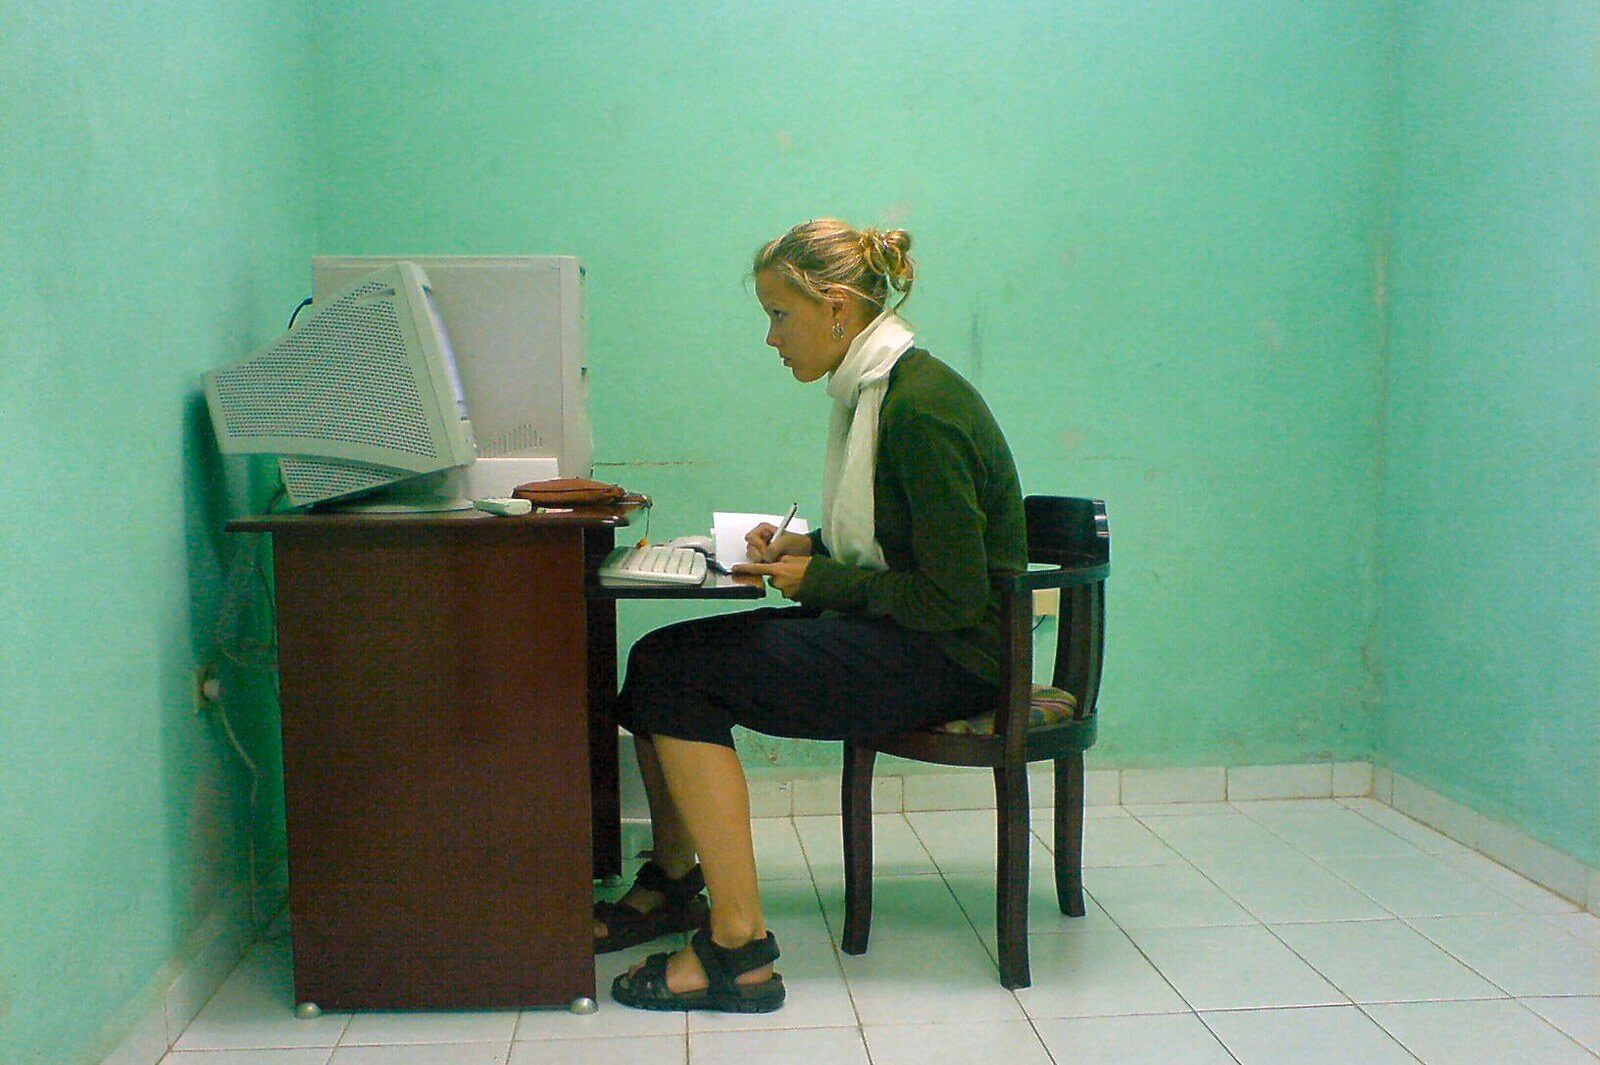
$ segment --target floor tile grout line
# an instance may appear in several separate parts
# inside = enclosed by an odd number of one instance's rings
[[[843,965],[841,954],[842,925],[836,938],[828,916],[827,907],[823,900],[816,874],[816,867],[792,814],[788,820],[809,871],[812,890],[824,927],[827,932],[835,966],[844,985],[856,1023],[857,1029],[866,1045],[859,1004]],[[868,1053],[870,1064],[870,1047]]]
[[[1372,1022],[1415,1057],[1416,1053],[1403,1043],[1397,1035],[1384,1026],[1379,1018],[1372,1016],[1366,1006],[1429,1006],[1442,1004],[1463,1005],[1510,1002],[1515,1003],[1544,1025],[1575,1044],[1584,1052],[1593,1057],[1600,1058],[1597,1054],[1571,1035],[1541,1015],[1515,996],[1506,998],[1488,999],[1438,999],[1419,1001],[1356,1003],[1356,1007]]]
[[[1600,1058],[1600,1054],[1586,1046],[1575,1037],[1535,1010],[1520,998],[1515,997],[1511,999],[1542,1023],[1551,1028],[1590,1054]]]
[[[1342,808],[1348,810],[1375,827],[1416,850],[1421,856],[1431,858],[1445,858],[1444,854],[1435,855],[1424,850],[1415,841],[1406,839],[1388,826],[1366,815],[1363,811],[1340,804]],[[1536,913],[1520,904],[1517,900],[1488,881],[1469,871],[1463,870],[1466,875],[1480,886],[1505,899],[1520,912]],[[1477,849],[1468,847],[1461,845],[1464,853],[1475,854],[1486,859],[1501,868],[1527,882],[1532,887],[1549,893],[1549,889]],[[1285,841],[1315,862],[1327,868],[1319,856],[1311,854],[1296,845],[1293,840],[1272,828],[1270,824],[1256,818],[1252,818],[1257,824]],[[1423,827],[1432,828],[1392,807],[1385,807]],[[1247,810],[1240,810],[1247,817],[1251,816]],[[1367,856],[1375,860],[1385,856]],[[1330,868],[1329,871],[1338,877],[1338,873]],[[1356,858],[1363,857],[1352,855],[1344,857]],[[1335,856],[1321,856],[1327,858]],[[1583,912],[1581,910],[1571,912]]]
[[[918,832],[914,823],[902,813],[908,825],[932,860],[935,868],[950,895],[965,918],[985,953],[996,967],[996,975],[998,979],[998,932],[995,951],[990,951],[977,927],[971,912],[950,885],[947,873],[938,863],[937,857],[933,855],[932,850]],[[1169,988],[1173,991],[1174,995],[1188,1007],[1191,1014],[1196,1012],[1190,1003],[1151,959],[1144,953],[1142,949],[1122,927],[1107,913],[1108,918],[1129,943],[1146,961]],[[1036,1022],[1040,1020],[1028,1012],[1026,1005],[1022,1003],[1015,990],[1010,990],[1012,997],[1017,1004],[1024,1018],[1030,1025],[1053,1063],[1055,1059],[1038,1031]],[[1127,1014],[1126,1016],[1147,1016],[1144,1014]],[[1032,869],[1030,863],[1029,872],[1031,882]],[[926,812],[940,812],[938,811],[922,811]],[[1107,912],[1101,907],[1102,912]],[[1099,907],[1097,900],[1095,905]],[[846,980],[848,987],[848,976]]]
[[[1383,1025],[1379,1020],[1368,1013],[1361,1003],[1352,1002],[1350,1005],[1358,1011],[1364,1018],[1408,1056],[1421,1065],[1428,1065],[1417,1052],[1403,1042],[1398,1036]],[[1341,1006],[1331,1008],[1345,1008]]]
[[[1329,865],[1329,861],[1345,859],[1354,860],[1381,860],[1382,856],[1355,856],[1351,855],[1335,856],[1328,855],[1320,856],[1309,853],[1295,844],[1293,840],[1273,830],[1270,826],[1250,816],[1247,811],[1239,810],[1237,812],[1272,835],[1284,842],[1299,854],[1334,877],[1359,895],[1367,899],[1393,918],[1405,920],[1406,916],[1397,912],[1367,891],[1363,889],[1338,870]],[[1505,900],[1514,909],[1512,916],[1542,916],[1522,906],[1514,899],[1472,874],[1465,873],[1473,882]],[[1236,903],[1256,916],[1243,901],[1239,899],[1221,885],[1212,880],[1214,884]],[[1416,849],[1420,857],[1436,857],[1422,850],[1418,845],[1397,835],[1396,838]],[[1467,914],[1447,914],[1434,916],[1478,916],[1483,914],[1469,913]],[[1179,851],[1197,870],[1199,867],[1195,860]],[[1280,924],[1301,923],[1332,923],[1319,921],[1300,922],[1276,922]],[[1388,831],[1387,827],[1369,819],[1370,823],[1381,829]],[[1386,918],[1369,918],[1365,920],[1378,920]],[[1360,811],[1351,811],[1361,817]],[[1148,826],[1151,831],[1155,833],[1154,827]],[[1500,910],[1490,912],[1500,914]],[[1169,847],[1177,848],[1168,842]],[[1205,875],[1204,870],[1199,870]]]
[[[1501,915],[1468,914],[1470,915],[1446,915],[1427,917],[1401,918],[1402,922],[1425,940],[1491,985],[1502,991],[1506,998],[1516,999],[1518,996],[1508,988],[1485,973],[1447,945],[1428,933],[1425,929],[1417,926],[1416,922],[1428,920],[1445,920],[1463,918],[1495,918]]]
[[[1303,956],[1280,936],[1252,909],[1220,885],[1208,874],[1191,860],[1184,856],[1187,863],[1204,879],[1253,918],[1257,926],[1262,928],[1321,979],[1337,994],[1344,997],[1346,1004],[1355,1005],[1353,998],[1333,981],[1329,976]],[[1199,1011],[1194,1006],[1170,980],[1155,962],[1148,955],[1133,937],[1109,911],[1105,911],[1134,946],[1167,982],[1185,1003],[1198,1015]],[[1252,927],[1248,925],[1240,926],[1202,926],[1205,927]]]
[[[1203,1013],[1196,1012],[1195,1017],[1206,1029],[1211,1036],[1236,1065],[1243,1065],[1238,1056],[1211,1024]],[[1222,1011],[1208,1011],[1213,1013]]]
[[[1469,1003],[1491,1001],[1502,1001],[1506,998],[1516,1001],[1528,1012],[1533,1013],[1545,1026],[1553,1028],[1568,1039],[1582,1047],[1586,1053],[1591,1053],[1582,1043],[1552,1022],[1545,1018],[1530,1006],[1524,999],[1541,997],[1558,998],[1583,998],[1594,997],[1577,993],[1540,996],[1536,995],[1518,996],[1469,964],[1466,960],[1455,953],[1442,943],[1430,936],[1421,928],[1417,927],[1417,922],[1429,920],[1430,916],[1424,915],[1408,917],[1395,913],[1378,903],[1379,907],[1413,931],[1438,948],[1444,953],[1484,980],[1491,986],[1502,992],[1503,998],[1483,999],[1478,998],[1464,999],[1438,999],[1398,1000],[1393,1003],[1364,1003],[1356,1002],[1347,995],[1348,1004],[1353,1005],[1374,1023],[1379,1023],[1367,1011],[1364,1006],[1371,1005],[1406,1004],[1412,1003],[1423,1004],[1431,1002],[1456,1002]],[[902,812],[895,812],[890,816],[899,816],[911,829],[913,834],[931,861],[934,872],[939,875],[946,890],[950,893],[974,934],[978,934],[979,942],[991,959],[995,960],[994,955],[988,949],[977,929],[972,912],[951,887],[949,878],[951,874],[939,864],[923,836]],[[818,906],[825,929],[829,924],[827,911],[824,907],[816,874],[816,867],[805,841],[800,835],[793,816],[786,819],[797,843],[800,847],[812,890],[812,895]],[[1515,899],[1505,896],[1508,902],[1516,908],[1514,916],[1530,918],[1538,921],[1553,933],[1559,932],[1563,940],[1574,939],[1581,943],[1588,943],[1575,932],[1569,933],[1565,928],[1551,926],[1556,923],[1550,918],[1559,918],[1565,914],[1528,910],[1518,904]],[[1234,812],[1244,816],[1248,820],[1258,825],[1272,835],[1282,840],[1317,865],[1325,869],[1344,883],[1349,883],[1335,871],[1324,865],[1322,858],[1309,853],[1294,845],[1294,841],[1289,839],[1270,825],[1250,815],[1249,811],[1235,808]],[[1185,1005],[1190,1006],[1189,1011],[1204,1021],[1204,1017],[1199,1014],[1176,987],[1172,987],[1171,982],[1132,938],[1128,930],[1107,911],[1106,914],[1111,923],[1130,941],[1135,948],[1157,972]],[[838,945],[832,941],[831,928],[830,933],[830,945],[841,976],[845,982],[847,991],[851,996],[852,1007],[855,1018],[855,1027],[870,1058],[870,1046],[867,1045],[864,1033],[864,1026],[859,1010],[856,1006],[854,994],[850,989],[848,976],[843,972]],[[1241,902],[1241,907],[1251,914],[1262,927],[1266,927],[1273,937],[1284,944],[1287,948],[1326,980],[1325,974],[1279,936],[1272,926],[1262,919]],[[1368,818],[1360,810],[1352,809],[1358,816],[1362,816],[1377,827],[1417,850],[1420,855],[1432,856],[1413,841],[1406,839],[1391,831],[1387,827]],[[327,1049],[330,1060],[345,1044],[344,1040],[353,1019],[347,1017],[340,1031],[337,1044],[331,1047],[315,1049]],[[1234,897],[1229,894],[1188,857],[1180,852],[1174,851],[1182,860],[1196,870],[1205,879],[1210,882],[1230,898]],[[1031,1016],[1023,1007],[1023,1015],[1042,1044],[1044,1039],[1039,1035],[1037,1023],[1038,1019]],[[1148,831],[1160,839],[1163,845],[1170,846],[1143,818],[1129,814]],[[1443,918],[1465,918],[1491,916],[1504,916],[1504,914],[1461,914],[1459,915],[1437,915]],[[1504,895],[1492,885],[1473,875],[1473,880],[1496,894]],[[1254,1010],[1271,1009],[1322,1008],[1335,1008],[1333,1007],[1286,1006],[1284,1007],[1255,1007]],[[1361,923],[1354,921],[1318,921],[1316,922],[1279,922],[1293,924],[1307,923],[1326,924]],[[686,1028],[684,1032],[684,1043],[686,1056],[689,1051],[689,1043],[693,1033]],[[1030,835],[1041,843],[1049,851],[1048,842],[1030,828]],[[252,943],[246,954],[255,948],[268,942],[264,939]],[[508,1053],[514,1053],[515,1043],[514,1038],[509,1045]],[[1054,1061],[1054,1056],[1050,1053],[1048,1045],[1044,1045],[1047,1055]],[[1380,1028],[1391,1038],[1395,1037],[1379,1024]],[[177,1053],[175,1046],[167,1048],[169,1053]],[[1352,884],[1350,886],[1360,894],[1366,894]],[[1483,856],[1487,860],[1493,862],[1493,858]],[[1214,1012],[1232,1012],[1225,1010],[1213,1011]],[[799,880],[803,877],[795,877],[791,879]],[[1135,1014],[1131,1016],[1145,1016],[1142,1014]],[[187,1032],[189,1025],[183,1030]],[[240,963],[245,959],[241,956]],[[1339,856],[1325,856],[1330,858]]]
[[[1454,952],[1449,950],[1445,945],[1430,937],[1422,929],[1418,928],[1406,917],[1394,911],[1340,875],[1337,870],[1329,868],[1315,857],[1300,851],[1305,856],[1362,896],[1367,898],[1386,913],[1390,914],[1390,918],[1376,919],[1370,920],[1382,920],[1393,919],[1398,920],[1460,964],[1467,970],[1497,989],[1503,992],[1505,997],[1515,997],[1509,990],[1498,983]],[[1269,933],[1316,973],[1340,994],[1345,996],[1351,1005],[1361,1006],[1354,998],[1340,988],[1331,977],[1302,955],[1278,933],[1272,926],[1262,919],[1241,900],[1237,898],[1214,880],[1190,859],[1190,863],[1201,875],[1252,916],[1256,917],[1262,928],[1266,928]],[[1277,922],[1281,924],[1312,924],[1351,923],[1353,922]],[[1446,916],[1486,916],[1482,915],[1470,914],[1468,915],[1443,915]],[[1272,832],[1269,826],[1261,824],[1262,829]],[[1240,814],[1248,818],[1248,812],[1240,810]],[[1271,833],[1281,839],[1285,838],[1277,833]],[[1253,823],[1260,824],[1256,819],[1250,818]],[[1518,916],[1523,916],[1528,914],[1519,912]],[[1506,900],[1514,904],[1514,900]],[[1428,918],[1416,918],[1419,920]]]
[[[1443,858],[1456,851],[1481,857],[1525,881],[1531,886],[1562,900],[1575,908],[1564,912],[1588,912],[1580,903],[1566,897],[1518,870],[1495,858],[1480,848],[1464,844],[1417,818],[1389,804],[1383,804],[1382,808],[1448,840],[1454,845],[1450,850],[1434,854],[1423,850],[1428,857]],[[1524,909],[1519,903],[1494,885],[1470,872],[1465,874],[1492,892],[1503,895],[1520,909]],[[1361,809],[1345,806],[1353,812],[1379,827],[1396,835],[1390,828]],[[1421,846],[1413,841],[1406,840],[1420,850]]]

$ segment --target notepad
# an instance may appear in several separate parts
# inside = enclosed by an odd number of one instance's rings
[[[727,569],[741,562],[750,561],[745,538],[748,532],[764,521],[777,527],[783,520],[784,514],[745,513],[741,512],[715,512],[712,533],[716,548],[716,560]],[[808,522],[798,516],[790,522],[787,532],[805,534],[811,531]]]

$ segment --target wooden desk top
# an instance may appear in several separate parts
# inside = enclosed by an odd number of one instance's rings
[[[575,507],[559,510],[536,511],[527,515],[513,516],[494,515],[476,509],[422,514],[373,514],[326,512],[291,512],[249,516],[230,521],[225,528],[230,532],[253,532],[286,533],[323,531],[342,528],[464,529],[487,522],[513,526],[615,528],[629,525],[636,512],[646,509],[640,504]]]
[[[404,530],[470,534],[491,529],[532,531],[542,529],[614,529],[628,526],[643,505],[631,504],[594,506],[536,512],[519,516],[499,516],[476,510],[415,514],[372,514],[321,512],[292,512],[250,516],[230,521],[225,528],[230,532],[263,532],[273,534],[305,535],[341,531]],[[587,598],[606,600],[637,599],[760,599],[766,595],[766,584],[760,577],[727,575],[710,572],[699,585],[613,581],[591,576],[586,587]]]

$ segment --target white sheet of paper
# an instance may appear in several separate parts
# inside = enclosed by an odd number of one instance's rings
[[[737,563],[749,561],[745,538],[748,532],[764,521],[776,526],[783,520],[784,514],[739,513],[735,512],[714,512],[713,536],[716,547],[716,559],[722,566],[730,568]],[[797,515],[790,523],[787,532],[803,534],[810,532],[809,522]]]

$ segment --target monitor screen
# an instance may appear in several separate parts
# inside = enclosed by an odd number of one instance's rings
[[[298,507],[344,500],[474,462],[476,448],[460,376],[441,315],[430,299],[427,275],[414,264],[401,262],[373,272],[320,304],[295,329],[249,356],[204,375],[204,387],[222,451],[278,455],[289,502]],[[465,502],[419,498],[395,503],[401,509],[454,509]]]

